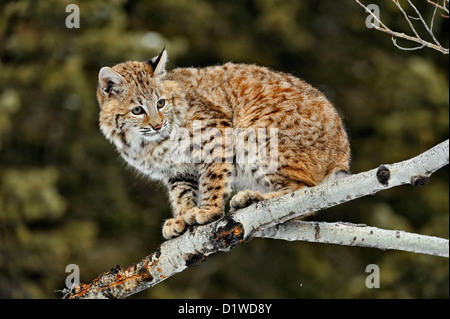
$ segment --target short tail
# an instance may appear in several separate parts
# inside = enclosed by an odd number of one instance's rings
[[[324,184],[329,182],[347,177],[351,175],[352,175],[350,171],[341,169],[341,170],[332,171],[331,173],[327,175],[327,177],[323,180],[322,180],[320,184]]]

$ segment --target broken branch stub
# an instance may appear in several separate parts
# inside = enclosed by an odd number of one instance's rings
[[[144,258],[139,262],[124,269],[119,266],[114,267],[108,272],[101,274],[89,284],[81,284],[74,287],[66,294],[65,298],[76,299],[80,298],[87,299],[123,298],[149,288],[188,267],[197,266],[206,260],[207,255],[220,251],[229,251],[244,241],[244,230],[242,225],[231,218],[223,218],[217,222],[189,229],[183,235],[163,243],[158,247],[154,253]]]

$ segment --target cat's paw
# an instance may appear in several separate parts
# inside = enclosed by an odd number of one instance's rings
[[[231,211],[233,211],[249,206],[254,203],[264,200],[264,195],[257,191],[245,190],[238,193],[231,199],[230,204]]]
[[[195,207],[187,211],[184,217],[185,222],[189,225],[202,224],[206,224],[216,220],[220,218],[223,214],[221,210],[217,209],[203,209]]]
[[[162,231],[164,238],[169,239],[176,237],[180,235],[185,231],[187,226],[185,220],[182,218],[172,218],[165,221]]]

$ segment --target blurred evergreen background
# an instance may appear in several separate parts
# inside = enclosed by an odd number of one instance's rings
[[[62,294],[54,291],[65,287],[66,265],[76,263],[81,269],[81,282],[89,283],[100,273],[118,265],[128,266],[148,255],[162,242],[161,225],[171,212],[161,185],[137,176],[122,160],[98,129],[98,108],[95,96],[99,68],[128,60],[145,60],[158,54],[165,44],[169,54],[168,68],[221,64],[228,61],[260,64],[301,77],[323,91],[336,106],[344,120],[352,145],[352,171],[356,173],[413,157],[448,138],[449,128],[448,56],[429,49],[403,52],[393,46],[390,36],[365,27],[366,12],[353,1],[247,0],[193,0],[105,1],[24,0],[0,2],[0,298],[60,298]],[[134,297],[139,298],[449,298],[449,259],[403,252],[310,243],[255,239],[227,253],[210,256],[202,265],[187,270]],[[359,199],[319,213],[314,218],[318,220],[343,221],[449,238],[449,171],[447,166],[434,174],[428,184],[422,187],[404,186]],[[394,30],[410,34],[408,25],[391,1],[377,1],[381,6],[381,19]],[[381,289],[366,289],[365,266],[377,263],[381,274]],[[80,5],[80,29],[66,29],[66,6],[72,3]],[[448,48],[448,20],[437,15],[433,31],[443,45]],[[433,7],[424,1],[414,1],[429,22]],[[413,46],[399,39],[399,44]]]

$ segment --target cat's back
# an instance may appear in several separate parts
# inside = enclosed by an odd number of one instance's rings
[[[211,66],[200,68],[177,68],[170,71],[167,78],[181,83],[187,87],[199,90],[228,89],[243,93],[250,89],[256,90],[265,86],[295,87],[301,90],[310,90],[314,88],[302,80],[289,74],[273,70],[267,67],[252,64],[236,63],[229,62],[222,65]]]
[[[256,65],[230,62],[226,64],[201,68],[178,68],[169,72],[168,78],[176,81],[180,84],[187,95],[195,100],[201,99],[207,101],[211,101],[225,109],[233,112],[235,116],[233,120],[236,123],[249,116],[254,118],[262,113],[270,112],[274,110],[285,110],[288,114],[294,111],[302,113],[301,108],[309,109],[311,102],[328,104],[329,108],[334,109],[322,93],[301,79],[290,74],[272,70],[270,68]],[[285,107],[280,109],[281,104]]]

